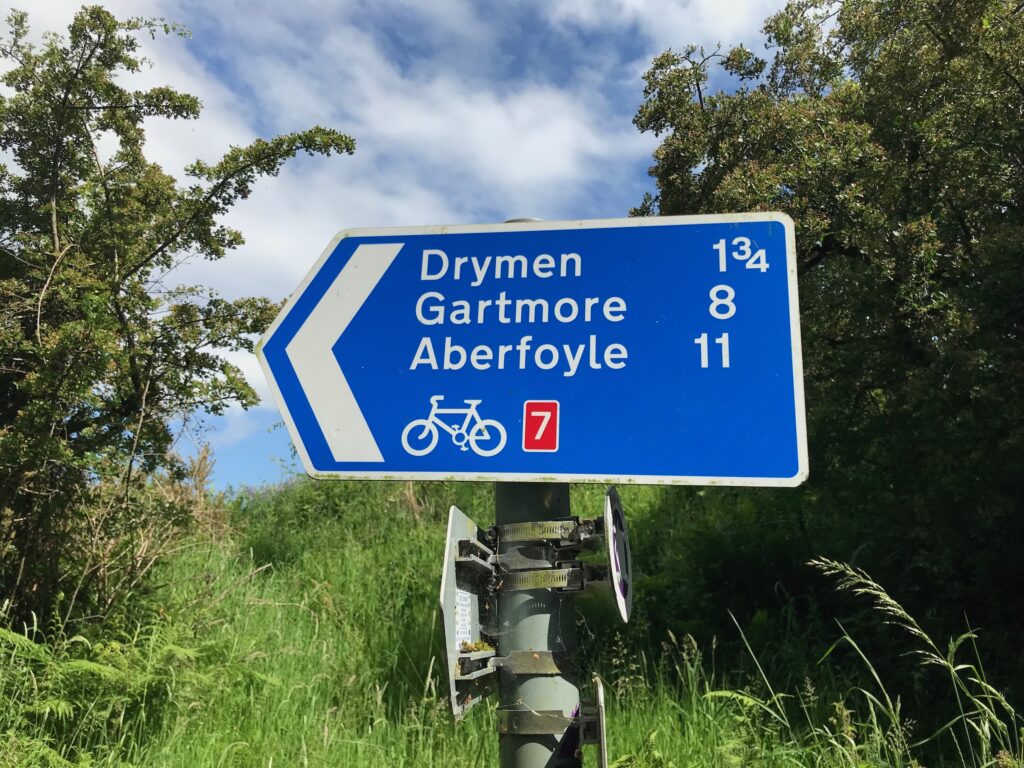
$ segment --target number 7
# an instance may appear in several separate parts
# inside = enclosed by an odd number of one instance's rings
[[[540,440],[550,420],[552,415],[550,410],[544,410],[542,411],[534,411],[533,414],[541,416],[541,422],[534,438],[536,440]]]
[[[524,402],[523,415],[523,438],[522,449],[527,452],[557,452],[559,448],[559,402],[552,400],[529,400]]]

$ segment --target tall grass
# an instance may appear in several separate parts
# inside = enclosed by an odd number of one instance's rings
[[[187,628],[166,622],[141,624],[136,632],[92,642],[81,636],[54,636],[45,643],[36,641],[38,626],[21,633],[0,627],[0,756],[0,766],[124,765],[120,756],[130,754],[152,733],[152,726],[182,692],[205,686],[207,673],[196,664],[197,651],[180,643],[195,640]]]
[[[914,618],[878,584],[862,571],[845,564],[822,558],[810,563],[824,573],[835,578],[839,588],[867,598],[887,623],[907,634],[917,645],[911,652],[922,665],[936,669],[947,677],[957,705],[957,710],[946,724],[936,732],[912,744],[894,738],[899,752],[910,753],[912,749],[943,740],[951,744],[959,764],[973,768],[1017,768],[1024,765],[1024,719],[1009,702],[1004,695],[987,681],[975,641],[975,632],[967,632],[949,641],[944,650],[925,632]],[[899,701],[889,696],[882,681],[853,638],[844,632],[839,642],[849,645],[857,652],[876,684],[875,690],[858,689],[873,717],[888,728],[890,733],[901,734],[907,729]]]
[[[28,633],[0,630],[0,766],[210,766],[382,766],[486,766],[498,763],[493,711],[480,706],[456,726],[447,711],[436,616],[438,570],[447,506],[454,501],[487,525],[480,511],[492,508],[487,486],[299,483],[276,492],[241,495],[235,505],[235,525],[198,537],[155,572],[162,585],[129,632],[93,638],[65,637],[43,646]],[[610,751],[618,768],[706,766],[812,766],[852,768],[917,765],[928,755],[928,765],[1022,768],[1019,715],[985,679],[979,660],[957,658],[972,647],[969,633],[941,651],[902,608],[863,573],[824,559],[815,566],[873,602],[882,617],[918,644],[920,663],[945,672],[961,703],[938,733],[915,737],[909,719],[862,654],[869,684],[841,689],[824,671],[818,688],[808,680],[799,690],[776,691],[767,673],[731,680],[716,673],[690,638],[637,641],[638,633],[618,633],[600,649],[599,669],[608,682]],[[860,652],[854,639],[844,634],[838,643]]]

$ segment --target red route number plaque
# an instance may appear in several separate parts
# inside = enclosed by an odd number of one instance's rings
[[[524,402],[523,433],[523,450],[527,452],[554,452],[558,450],[559,444],[559,401],[542,401],[538,400]]]

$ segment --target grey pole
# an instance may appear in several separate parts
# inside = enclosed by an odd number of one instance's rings
[[[576,659],[577,649],[574,597],[549,588],[497,593],[501,625],[498,637],[498,654],[506,657],[513,651],[551,651],[566,659]],[[562,675],[512,674],[501,668],[499,678],[499,705],[501,709],[532,713],[558,711],[569,717],[579,714],[580,699],[578,681]],[[518,483],[495,483],[495,525],[553,520],[570,517],[569,485],[564,483]],[[564,733],[544,734],[501,733],[499,737],[500,768],[581,768],[579,727],[570,727]],[[499,554],[505,554],[524,547],[522,543],[503,544],[499,541]]]

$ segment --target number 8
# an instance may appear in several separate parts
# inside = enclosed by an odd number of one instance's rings
[[[731,318],[736,313],[736,307],[733,301],[735,297],[735,291],[732,287],[722,284],[712,288],[709,293],[709,297],[712,301],[708,311],[714,318],[722,320]]]

